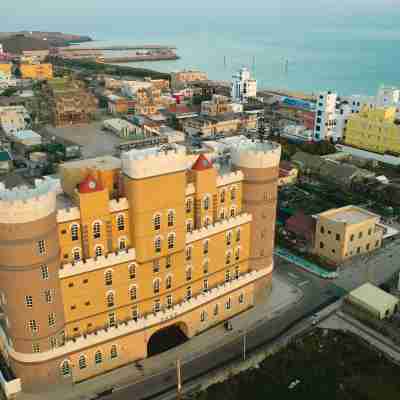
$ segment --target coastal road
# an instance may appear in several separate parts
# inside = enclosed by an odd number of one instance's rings
[[[295,323],[309,316],[336,299],[336,288],[332,283],[313,276],[284,261],[277,259],[275,273],[302,289],[304,295],[302,299],[291,308],[266,321],[260,320],[254,329],[247,331],[246,338],[247,350],[266,344],[283,335],[288,334]],[[100,397],[105,400],[129,400],[160,399],[172,394],[176,387],[176,372],[174,366],[158,374],[145,378],[140,382],[136,382],[121,388],[117,388],[112,394]],[[243,334],[238,331],[238,337],[233,341],[224,345],[209,353],[202,354],[193,360],[182,365],[182,378],[184,383],[202,375],[235,359],[241,357],[243,349]],[[310,325],[311,321],[307,318],[304,323]]]

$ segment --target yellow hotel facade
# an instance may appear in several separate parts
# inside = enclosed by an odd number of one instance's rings
[[[54,181],[37,181],[34,188],[9,190],[0,187],[0,301],[5,323],[0,324],[0,347],[4,357],[25,391],[39,391],[53,384],[70,385],[146,357],[154,334],[174,325],[189,338],[252,307],[260,295],[271,287],[275,220],[280,151],[277,144],[245,142],[231,147],[231,166],[217,169],[203,154],[195,162],[181,145],[165,152],[158,149],[132,150],[111,166],[82,168],[78,165],[79,173],[72,173],[63,185],[75,204],[64,209],[58,202]]]

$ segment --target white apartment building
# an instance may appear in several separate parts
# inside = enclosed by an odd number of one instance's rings
[[[329,140],[334,137],[334,133],[336,124],[336,115],[337,93],[329,92],[322,92],[319,94],[316,106],[315,126],[314,131],[314,141],[318,141]]]
[[[257,81],[251,78],[250,71],[246,68],[242,68],[237,74],[233,75],[232,79],[233,78],[231,86],[231,96],[233,101],[242,103],[247,102],[249,98],[255,98],[257,95]]]

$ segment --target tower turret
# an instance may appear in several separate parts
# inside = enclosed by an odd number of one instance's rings
[[[244,173],[243,188],[243,211],[252,214],[253,220],[251,229],[250,248],[250,267],[252,270],[267,269],[273,269],[273,257],[277,196],[277,185],[279,173],[279,164],[281,152],[281,145],[271,142],[243,142],[232,148],[231,151],[232,163],[235,169],[239,169]],[[259,290],[266,286],[271,282],[271,275],[269,275],[265,281],[260,283]]]
[[[45,352],[62,344],[64,340],[64,313],[59,282],[59,269],[60,249],[58,241],[56,214],[56,188],[54,182],[50,181],[37,180],[33,188],[18,188],[11,190],[6,190],[4,186],[0,186],[0,301],[4,314],[2,327],[5,331],[10,345],[16,351],[22,353]]]

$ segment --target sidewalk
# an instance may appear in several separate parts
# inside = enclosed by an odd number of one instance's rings
[[[35,394],[22,393],[18,395],[18,400],[60,400],[85,400],[93,398],[99,393],[111,388],[122,388],[133,383],[143,381],[150,377],[164,372],[175,367],[176,358],[180,358],[182,365],[197,357],[237,338],[244,331],[264,320],[271,320],[293,304],[299,302],[303,296],[302,291],[297,287],[275,275],[273,279],[273,286],[271,296],[266,295],[257,306],[242,314],[232,319],[233,331],[227,332],[221,324],[199,335],[194,337],[182,345],[159,355],[140,361],[143,367],[140,371],[133,363],[72,386],[58,386],[50,392]]]

